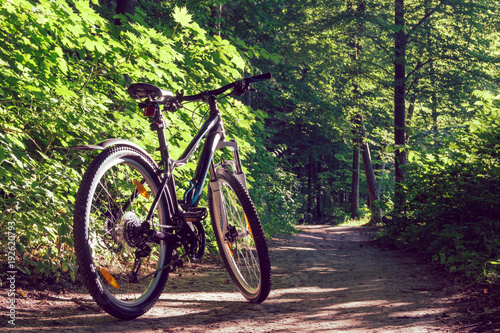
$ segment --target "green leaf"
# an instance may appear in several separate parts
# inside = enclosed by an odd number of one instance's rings
[[[180,8],[176,6],[174,10],[173,16],[174,20],[182,26],[187,27],[191,24],[192,20],[192,15],[190,15],[185,7]]]
[[[26,147],[23,142],[16,137],[15,137],[11,135],[7,135],[7,139],[11,141],[13,143],[22,149],[26,149]]]

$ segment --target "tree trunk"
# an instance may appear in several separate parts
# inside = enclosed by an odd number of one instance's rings
[[[395,0],[395,23],[396,27],[395,40],[395,66],[394,89],[394,116],[396,152],[395,157],[395,187],[394,212],[396,216],[402,213],[405,197],[403,183],[405,179],[403,166],[406,164],[406,153],[404,149],[406,132],[405,127],[405,100],[406,78],[406,54],[407,38],[404,31],[405,25],[404,10],[404,0]]]
[[[359,219],[359,151],[361,147],[361,126],[359,110],[355,108],[355,114],[353,118],[352,135],[353,133],[352,170],[351,202],[351,219]],[[354,66],[353,89],[354,98],[357,99],[360,94],[358,82],[357,81],[361,73],[361,64],[359,60],[362,47],[358,40],[363,30],[364,26],[362,22],[354,26],[351,32],[352,35],[349,44],[352,50],[351,58],[352,58]],[[365,1],[357,1],[357,5],[356,8],[352,7],[349,9],[353,12],[356,11],[356,14],[363,15],[366,9]]]
[[[353,156],[352,175],[351,198],[351,219],[359,219],[359,177],[360,147],[361,139],[359,133],[359,129],[360,125],[358,117],[355,117],[352,131],[354,136],[353,141]]]
[[[222,4],[221,4],[211,7],[212,28],[210,32],[210,35],[215,36],[221,36],[221,28],[222,8]]]
[[[137,0],[116,0],[117,4],[116,9],[116,14],[127,14],[134,15],[135,13],[135,9],[137,4]],[[117,25],[121,25],[121,23],[120,19],[115,19],[115,24]]]
[[[359,219],[359,160],[360,156],[359,154],[362,142],[361,133],[361,116],[358,109],[356,109],[353,121],[353,162],[352,185],[351,217],[353,219]],[[357,80],[360,76],[362,71],[361,67],[360,56],[362,49],[359,39],[363,31],[364,27],[363,21],[361,21],[352,29],[352,37],[349,45],[352,50],[351,58],[353,59],[355,75],[353,79],[353,90],[354,98],[358,99],[361,94]],[[356,8],[351,8],[352,11],[356,11],[357,15],[364,15],[366,9],[366,5],[364,1],[358,0]]]
[[[366,140],[366,134],[365,130],[362,115],[361,117],[361,127],[363,142],[361,146],[361,153],[363,161],[364,170],[367,182],[367,186],[369,195],[369,205],[371,213],[371,218],[369,224],[373,225],[382,222],[382,212],[380,206],[377,205],[377,202],[380,202],[380,190],[377,185],[373,167],[371,159],[370,149],[368,144]]]
[[[309,157],[309,161],[307,166],[308,172],[307,192],[308,201],[307,202],[307,212],[309,216],[312,216],[312,191],[312,158],[310,154]],[[309,223],[310,222],[308,217],[307,219]]]
[[[430,75],[431,79],[431,88],[433,92],[431,98],[432,104],[432,114],[433,130],[436,131],[438,130],[438,115],[437,106],[438,104],[436,90],[440,88],[436,87],[435,81],[434,66],[434,61],[431,61],[430,67],[431,71]]]
[[[430,65],[430,73],[432,95],[431,96],[431,107],[432,127],[435,132],[438,128],[438,113],[437,109],[438,103],[437,95],[436,91],[438,91],[439,87],[436,87],[435,68],[434,64],[434,60],[431,60]],[[434,42],[431,36],[432,36],[431,10],[429,7],[430,4],[426,0],[425,5],[425,16],[429,18],[425,21],[424,25],[426,29],[427,37],[427,46],[432,49],[434,46]]]
[[[318,162],[318,166],[316,176],[315,178],[316,182],[316,216],[318,220],[321,219],[322,215],[321,210],[321,180],[318,176],[321,172],[321,156]]]

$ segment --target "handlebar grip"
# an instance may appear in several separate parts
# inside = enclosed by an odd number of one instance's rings
[[[268,80],[272,78],[272,74],[269,72],[267,73],[258,75],[247,78],[248,82],[252,82],[250,83],[266,80]]]

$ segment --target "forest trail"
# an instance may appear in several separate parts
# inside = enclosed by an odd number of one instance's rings
[[[84,292],[78,293],[67,290],[63,293],[32,291],[25,291],[25,296],[18,299],[15,327],[8,331],[31,332],[53,331],[76,332],[436,332],[459,332],[460,328],[455,325],[460,314],[455,305],[456,294],[453,285],[434,274],[425,262],[404,252],[381,248],[372,239],[375,234],[373,229],[321,225],[317,226],[300,226],[301,232],[291,235],[275,237],[269,242],[273,271],[273,289],[267,301],[258,305],[246,302],[236,290],[225,271],[217,264],[186,265],[182,270],[172,273],[164,293],[154,308],[140,318],[130,321],[120,321],[102,312]],[[3,303],[0,331],[5,329],[5,307]],[[0,289],[3,297],[6,289]]]

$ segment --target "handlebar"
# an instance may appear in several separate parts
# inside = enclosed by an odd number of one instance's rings
[[[146,108],[144,115],[149,116],[154,115],[154,105],[164,104],[166,110],[176,112],[184,101],[191,102],[202,100],[206,102],[210,96],[217,96],[222,94],[231,88],[233,91],[229,94],[235,96],[240,96],[250,89],[250,84],[261,81],[271,79],[272,77],[271,73],[265,73],[236,81],[214,90],[208,90],[195,95],[185,96],[184,95],[183,91],[177,93],[175,97],[170,91],[163,90],[151,84],[143,83],[137,83],[131,84],[128,88],[129,95],[135,99],[148,98],[139,104],[139,108]],[[149,106],[153,107],[153,109],[149,110]]]
[[[262,74],[247,78],[245,79],[252,83],[261,81],[270,79],[272,78],[272,74],[270,72]]]
[[[245,92],[249,90],[249,84],[265,80],[272,79],[272,73],[266,73],[246,78],[236,81],[214,90],[210,90],[202,92],[198,94],[189,96],[183,96],[182,94],[178,94],[175,98],[178,102],[189,101],[197,101],[206,99],[209,96],[217,96],[222,94],[228,90],[234,88],[230,95],[241,96]]]

